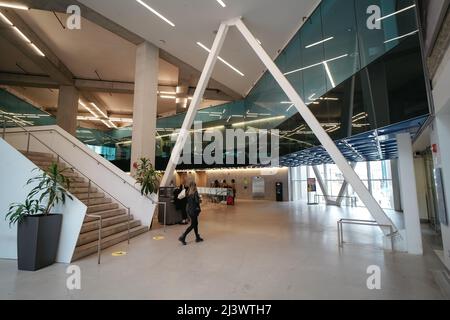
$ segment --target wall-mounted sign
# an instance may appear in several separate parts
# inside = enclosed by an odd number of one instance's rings
[[[317,190],[316,183],[316,179],[314,178],[308,178],[307,181],[307,186],[308,192],[316,192]]]
[[[254,177],[252,183],[252,190],[253,196],[258,197],[264,197],[265,195],[265,183],[264,178],[260,177]]]

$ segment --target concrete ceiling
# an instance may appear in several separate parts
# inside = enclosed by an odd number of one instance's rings
[[[215,37],[214,31],[218,29],[220,22],[235,17],[242,16],[248,27],[261,42],[263,46],[272,57],[276,56],[279,50],[283,48],[302,24],[303,18],[310,14],[319,1],[315,0],[247,0],[243,1],[231,0],[224,0],[227,8],[222,8],[216,0],[145,0],[146,3],[158,11],[174,23],[175,27],[171,26],[146,9],[135,0],[80,0],[80,2],[127,29],[201,71],[206,60],[207,53],[195,43],[200,42],[210,48]],[[233,27],[230,31],[220,56],[243,72],[246,76],[242,77],[222,63],[218,63],[213,74],[214,79],[243,95],[249,91],[262,74],[264,68],[238,32]]]

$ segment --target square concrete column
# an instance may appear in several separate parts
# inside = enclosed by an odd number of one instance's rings
[[[421,230],[416,179],[414,165],[413,151],[411,137],[409,133],[404,133],[397,135],[398,153],[399,153],[398,166],[400,182],[400,188],[403,201],[403,207],[406,235],[406,248],[409,254],[422,255],[423,251]]]
[[[58,105],[57,114],[56,118],[57,122],[57,125],[75,137],[76,134],[79,94],[78,90],[72,86],[62,86],[59,88]]]
[[[155,165],[156,131],[157,105],[158,76],[159,70],[159,49],[147,41],[137,47],[136,57],[135,78],[134,103],[133,114],[132,148],[131,153],[131,165],[143,157],[150,159],[153,165]]]

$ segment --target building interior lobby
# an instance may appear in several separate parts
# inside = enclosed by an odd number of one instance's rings
[[[450,300],[450,143],[450,0],[128,0],[0,0],[0,228],[0,300],[446,300]],[[188,226],[195,234],[183,234]]]

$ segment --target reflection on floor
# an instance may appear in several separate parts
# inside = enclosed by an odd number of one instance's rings
[[[422,257],[382,251],[380,230],[368,227],[347,227],[345,235],[348,242],[343,250],[339,250],[337,244],[336,221],[342,217],[366,219],[371,217],[362,209],[344,209],[319,206],[309,207],[302,203],[285,203],[238,201],[235,207],[227,207],[222,205],[206,206],[201,214],[200,231],[206,242],[196,244],[192,234],[185,248],[176,240],[186,226],[168,226],[166,234],[160,228],[133,239],[129,247],[125,244],[117,245],[104,251],[101,266],[97,265],[95,256],[77,262],[81,269],[81,290],[67,290],[66,285],[66,265],[55,265],[34,273],[16,271],[16,261],[0,260],[0,298],[17,299],[180,299],[443,299],[444,295],[434,280],[433,273],[445,269],[425,240],[426,254]],[[368,290],[367,285],[367,267],[375,264],[381,268],[381,290]],[[112,252],[126,251],[128,255],[113,257]]]

